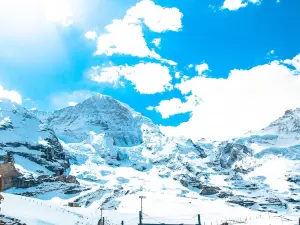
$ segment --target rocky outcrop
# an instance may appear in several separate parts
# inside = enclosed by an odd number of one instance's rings
[[[194,177],[196,176],[192,176],[185,174],[181,174],[183,175],[176,175],[174,178],[174,180],[178,180],[184,187],[191,187],[195,188],[200,189],[202,188],[202,184],[199,179],[200,178]]]
[[[235,162],[244,158],[252,155],[252,151],[245,146],[237,143],[224,143],[219,146],[220,156],[219,157],[221,167],[224,168],[231,168],[231,167]]]
[[[300,184],[300,175],[296,174],[291,174],[289,175],[288,175],[286,180],[293,183]]]
[[[237,198],[233,198],[227,201],[229,203],[235,204],[246,207],[250,207],[256,204],[256,202],[251,200],[240,198],[242,197],[235,197]]]
[[[272,197],[274,198],[267,198],[266,197],[265,202],[261,203],[258,204],[263,208],[266,208],[272,206],[278,208],[282,208],[287,209],[288,205],[287,207],[287,204],[278,198],[276,197]]]
[[[79,184],[79,183],[76,178],[77,177],[64,175],[56,176],[50,176],[44,175],[42,176],[37,177],[39,178],[27,177],[21,177],[21,176],[13,178],[12,181],[12,186],[10,187],[23,188],[27,188],[39,185],[46,182],[50,183],[53,182],[57,182],[68,183]]]
[[[227,198],[233,196],[233,193],[231,192],[222,191],[216,195],[218,196],[216,197],[223,198]]]
[[[202,189],[200,193],[202,195],[214,195],[220,192],[221,189],[218,187],[204,185],[203,184]]]
[[[0,215],[0,224],[6,225],[5,224],[9,225],[7,224],[20,225],[25,225],[25,223],[23,223],[19,220],[15,218],[10,217],[2,215]]]

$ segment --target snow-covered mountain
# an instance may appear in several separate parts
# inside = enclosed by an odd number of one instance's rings
[[[282,136],[291,136],[293,135],[295,137],[300,138],[300,108],[298,108],[294,110],[287,110],[284,115],[275,121],[273,122],[267,127],[262,130],[264,132],[262,133],[275,134]]]
[[[26,173],[35,172],[40,175],[47,170],[47,172],[61,174],[69,167],[69,163],[67,159],[64,151],[60,143],[53,130],[36,118],[25,108],[19,105],[6,100],[0,100],[0,147],[2,158],[9,152],[15,155],[15,161],[17,165],[27,163],[20,163],[23,161],[33,163],[27,166],[34,168],[38,168],[45,167],[40,172],[36,170],[36,171],[29,170],[25,167],[19,169]]]
[[[29,125],[27,121],[23,127],[25,134],[32,130],[29,143],[33,143],[36,139],[47,141],[46,136],[51,134],[52,139],[59,140],[53,148],[59,148],[61,153],[67,153],[64,159],[69,158],[70,168],[65,173],[76,177],[81,185],[74,185],[66,190],[60,188],[61,183],[43,183],[29,189],[8,189],[8,193],[24,194],[42,199],[49,199],[49,195],[78,202],[85,208],[102,206],[107,209],[118,209],[122,204],[122,197],[127,196],[133,196],[141,192],[151,194],[165,194],[190,199],[195,199],[211,201],[218,199],[227,205],[239,205],[254,210],[278,213],[286,213],[299,212],[300,174],[299,109],[287,111],[284,116],[275,121],[261,131],[249,133],[243,137],[223,142],[211,142],[203,140],[195,142],[183,137],[179,138],[167,137],[162,134],[157,126],[149,119],[136,112],[128,106],[110,97],[99,94],[75,106],[65,108],[51,113],[29,112],[21,106],[11,105],[11,114],[2,117],[2,126],[9,137],[0,140],[6,143],[17,133],[23,118],[27,114],[36,125]],[[18,136],[15,141],[25,139]],[[63,160],[53,156],[56,161]],[[40,127],[46,127],[41,132]],[[40,146],[46,142],[40,141]]]
[[[158,128],[147,118],[142,116],[126,105],[116,100],[109,96],[98,94],[73,107],[68,107],[58,111],[56,111],[50,116],[47,119],[48,124],[53,128],[63,141],[70,142],[80,142],[86,140],[94,134],[103,134],[106,139],[110,139],[115,146],[136,146],[143,143],[144,139],[143,135],[151,136],[152,135],[160,132]]]

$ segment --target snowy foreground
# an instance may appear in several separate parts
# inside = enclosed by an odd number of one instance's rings
[[[197,214],[201,215],[202,224],[210,224],[219,225],[226,220],[230,224],[276,225],[289,224],[293,224],[297,225],[299,215],[294,214],[278,216],[280,215],[256,212],[242,207],[225,204],[222,200],[212,200],[207,198],[199,199],[194,199],[175,197],[166,195],[150,194],[145,194],[147,198],[144,201],[144,223],[172,223],[197,224]],[[89,225],[96,224],[100,216],[100,211],[95,203],[88,208],[72,208],[65,206],[67,201],[57,198],[46,201],[40,200],[9,194],[3,194],[5,199],[2,205],[2,213],[6,216],[17,218],[28,225],[69,225],[82,224]],[[121,224],[122,219],[125,225],[138,225],[138,214],[140,203],[139,195],[129,195],[118,199],[121,203],[117,210],[104,211],[103,214],[107,221],[107,224]]]

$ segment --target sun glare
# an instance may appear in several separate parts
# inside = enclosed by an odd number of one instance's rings
[[[71,4],[69,4],[69,1],[49,0],[43,0],[41,4],[46,17],[48,20],[61,23],[64,26],[68,26],[72,24],[73,22],[73,12],[71,6]]]
[[[21,29],[30,26],[35,26],[41,23],[46,20],[54,22],[60,23],[64,26],[70,26],[73,22],[73,13],[71,5],[69,1],[49,0],[28,0],[24,1],[20,0],[0,0],[0,25],[10,27],[16,24],[22,25]]]

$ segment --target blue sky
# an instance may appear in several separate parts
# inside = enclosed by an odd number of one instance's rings
[[[242,2],[238,0],[214,0],[210,1],[188,0],[141,0],[93,0],[89,1],[73,0],[46,2],[43,8],[36,0],[16,1],[6,1],[0,2],[0,50],[0,84],[4,90],[14,90],[20,94],[23,106],[45,110],[55,110],[82,100],[96,92],[110,95],[149,117],[156,123],[167,127],[168,132],[182,133],[190,129],[191,123],[197,124],[197,129],[201,130],[203,122],[199,117],[210,122],[204,125],[199,135],[214,139],[212,128],[222,130],[216,138],[225,136],[228,124],[219,122],[225,120],[231,121],[244,112],[231,117],[238,109],[232,107],[246,101],[251,102],[251,110],[255,108],[249,121],[258,120],[254,127],[251,121],[231,132],[228,137],[238,135],[248,130],[261,128],[282,114],[285,109],[300,107],[300,103],[296,98],[300,92],[294,91],[300,86],[290,87],[298,82],[300,43],[299,17],[300,5],[299,0],[251,0]],[[253,84],[247,93],[259,93],[259,95],[247,95],[236,88],[247,84],[247,77],[256,67],[255,75],[263,73],[255,82],[264,83],[265,87]],[[271,85],[273,73],[281,69],[289,82],[280,86]],[[262,107],[264,101],[269,99],[271,91],[284,94],[268,110]],[[236,84],[226,78],[235,69]],[[210,105],[221,104],[228,114]],[[206,91],[200,88],[205,82],[210,89]],[[160,44],[156,47],[152,40],[160,38]],[[201,73],[195,69],[197,65],[204,66]],[[113,42],[119,43],[119,48],[112,49]],[[86,37],[86,33],[95,34],[92,39]],[[113,33],[107,29],[106,25],[112,25]],[[249,117],[244,116],[239,119],[244,122]],[[239,100],[231,96],[245,96]],[[152,9],[154,13],[147,14],[147,10]],[[263,119],[257,119],[262,111]],[[114,23],[115,19],[119,20],[119,26]],[[204,104],[209,104],[210,108],[204,108]],[[134,25],[130,24],[129,20],[134,20]],[[90,76],[94,67],[94,77]],[[162,17],[157,21],[156,14]],[[229,91],[233,92],[222,99]],[[257,96],[263,96],[256,102]],[[164,101],[164,107],[158,107]],[[194,127],[193,133],[199,132]],[[126,18],[130,11],[132,15]],[[102,71],[108,71],[105,76]],[[226,109],[226,104],[232,108]],[[173,127],[178,128],[176,132]]]

